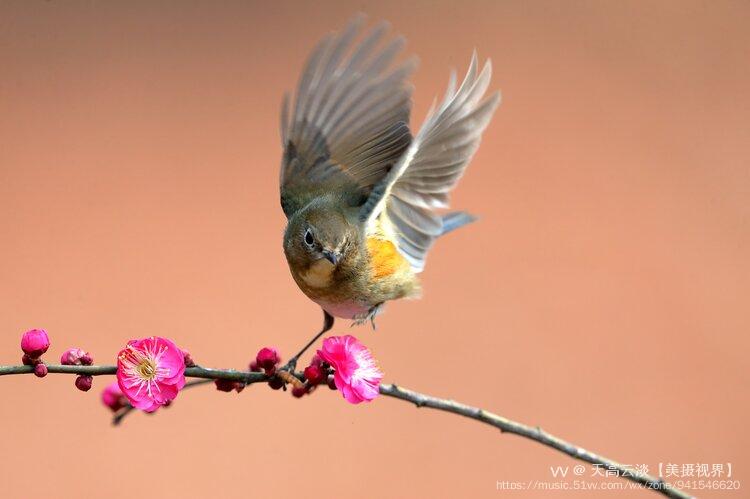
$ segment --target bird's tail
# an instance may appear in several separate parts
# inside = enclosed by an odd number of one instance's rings
[[[477,220],[475,216],[465,212],[452,212],[442,216],[442,230],[440,235],[444,235],[452,231]]]

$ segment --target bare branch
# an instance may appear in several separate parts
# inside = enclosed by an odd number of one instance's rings
[[[672,487],[662,479],[636,471],[615,461],[587,450],[550,434],[538,427],[533,427],[522,424],[476,407],[470,406],[450,400],[437,398],[400,387],[395,384],[381,384],[379,393],[414,403],[418,407],[426,407],[460,415],[483,422],[499,429],[503,432],[512,433],[537,442],[557,450],[574,458],[611,470],[616,471],[618,476],[640,484],[647,488],[669,497],[686,499],[692,497],[684,492]]]

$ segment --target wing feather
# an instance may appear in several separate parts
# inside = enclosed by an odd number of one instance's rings
[[[293,104],[290,96],[286,95],[282,103],[280,131],[284,149],[280,177],[282,207],[288,217],[318,195],[338,189],[365,197],[393,166],[412,140],[408,126],[412,89],[407,80],[416,65],[413,58],[392,68],[395,59],[404,46],[403,38],[397,37],[383,44],[388,25],[383,22],[368,33],[358,45],[354,43],[365,19],[358,15],[340,33],[325,36],[311,53],[300,76]]]
[[[433,210],[448,207],[448,194],[456,185],[479,146],[481,136],[500,101],[499,92],[485,97],[491,78],[491,64],[488,59],[480,72],[476,51],[472,57],[467,73],[460,86],[456,90],[456,74],[452,71],[445,95],[438,106],[433,105],[421,129],[399,161],[373,190],[360,212],[362,220],[369,227],[375,226],[377,220],[382,217],[389,221],[398,242],[398,248],[409,261],[414,272],[423,270],[427,253],[435,239],[445,232],[444,219]]]

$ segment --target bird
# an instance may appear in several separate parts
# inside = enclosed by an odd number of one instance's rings
[[[280,128],[283,151],[280,173],[280,203],[287,220],[282,244],[292,277],[303,293],[323,309],[324,327],[313,341],[333,327],[335,317],[352,320],[354,325],[370,322],[375,329],[375,317],[387,302],[403,298],[417,298],[422,294],[418,274],[424,270],[427,255],[437,238],[476,220],[467,212],[446,212],[450,193],[464,173],[500,100],[500,91],[486,95],[491,80],[492,64],[488,58],[480,71],[475,49],[462,82],[458,85],[455,71],[451,71],[443,100],[434,102],[419,130],[414,135],[409,128],[413,87],[408,80],[417,65],[415,56],[395,63],[405,44],[403,36],[388,37],[390,25],[383,21],[360,36],[365,16],[356,16],[339,32],[324,37],[311,52],[300,75],[293,101],[289,92],[283,96]]]

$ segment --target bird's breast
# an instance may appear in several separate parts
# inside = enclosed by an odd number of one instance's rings
[[[370,306],[361,302],[354,300],[346,300],[339,302],[317,299],[313,300],[332,316],[347,319],[354,319],[365,314],[369,311]]]
[[[368,263],[371,275],[375,279],[380,279],[391,276],[397,272],[407,270],[409,266],[405,258],[401,255],[392,241],[381,237],[372,236],[367,238],[366,242],[369,259]]]

